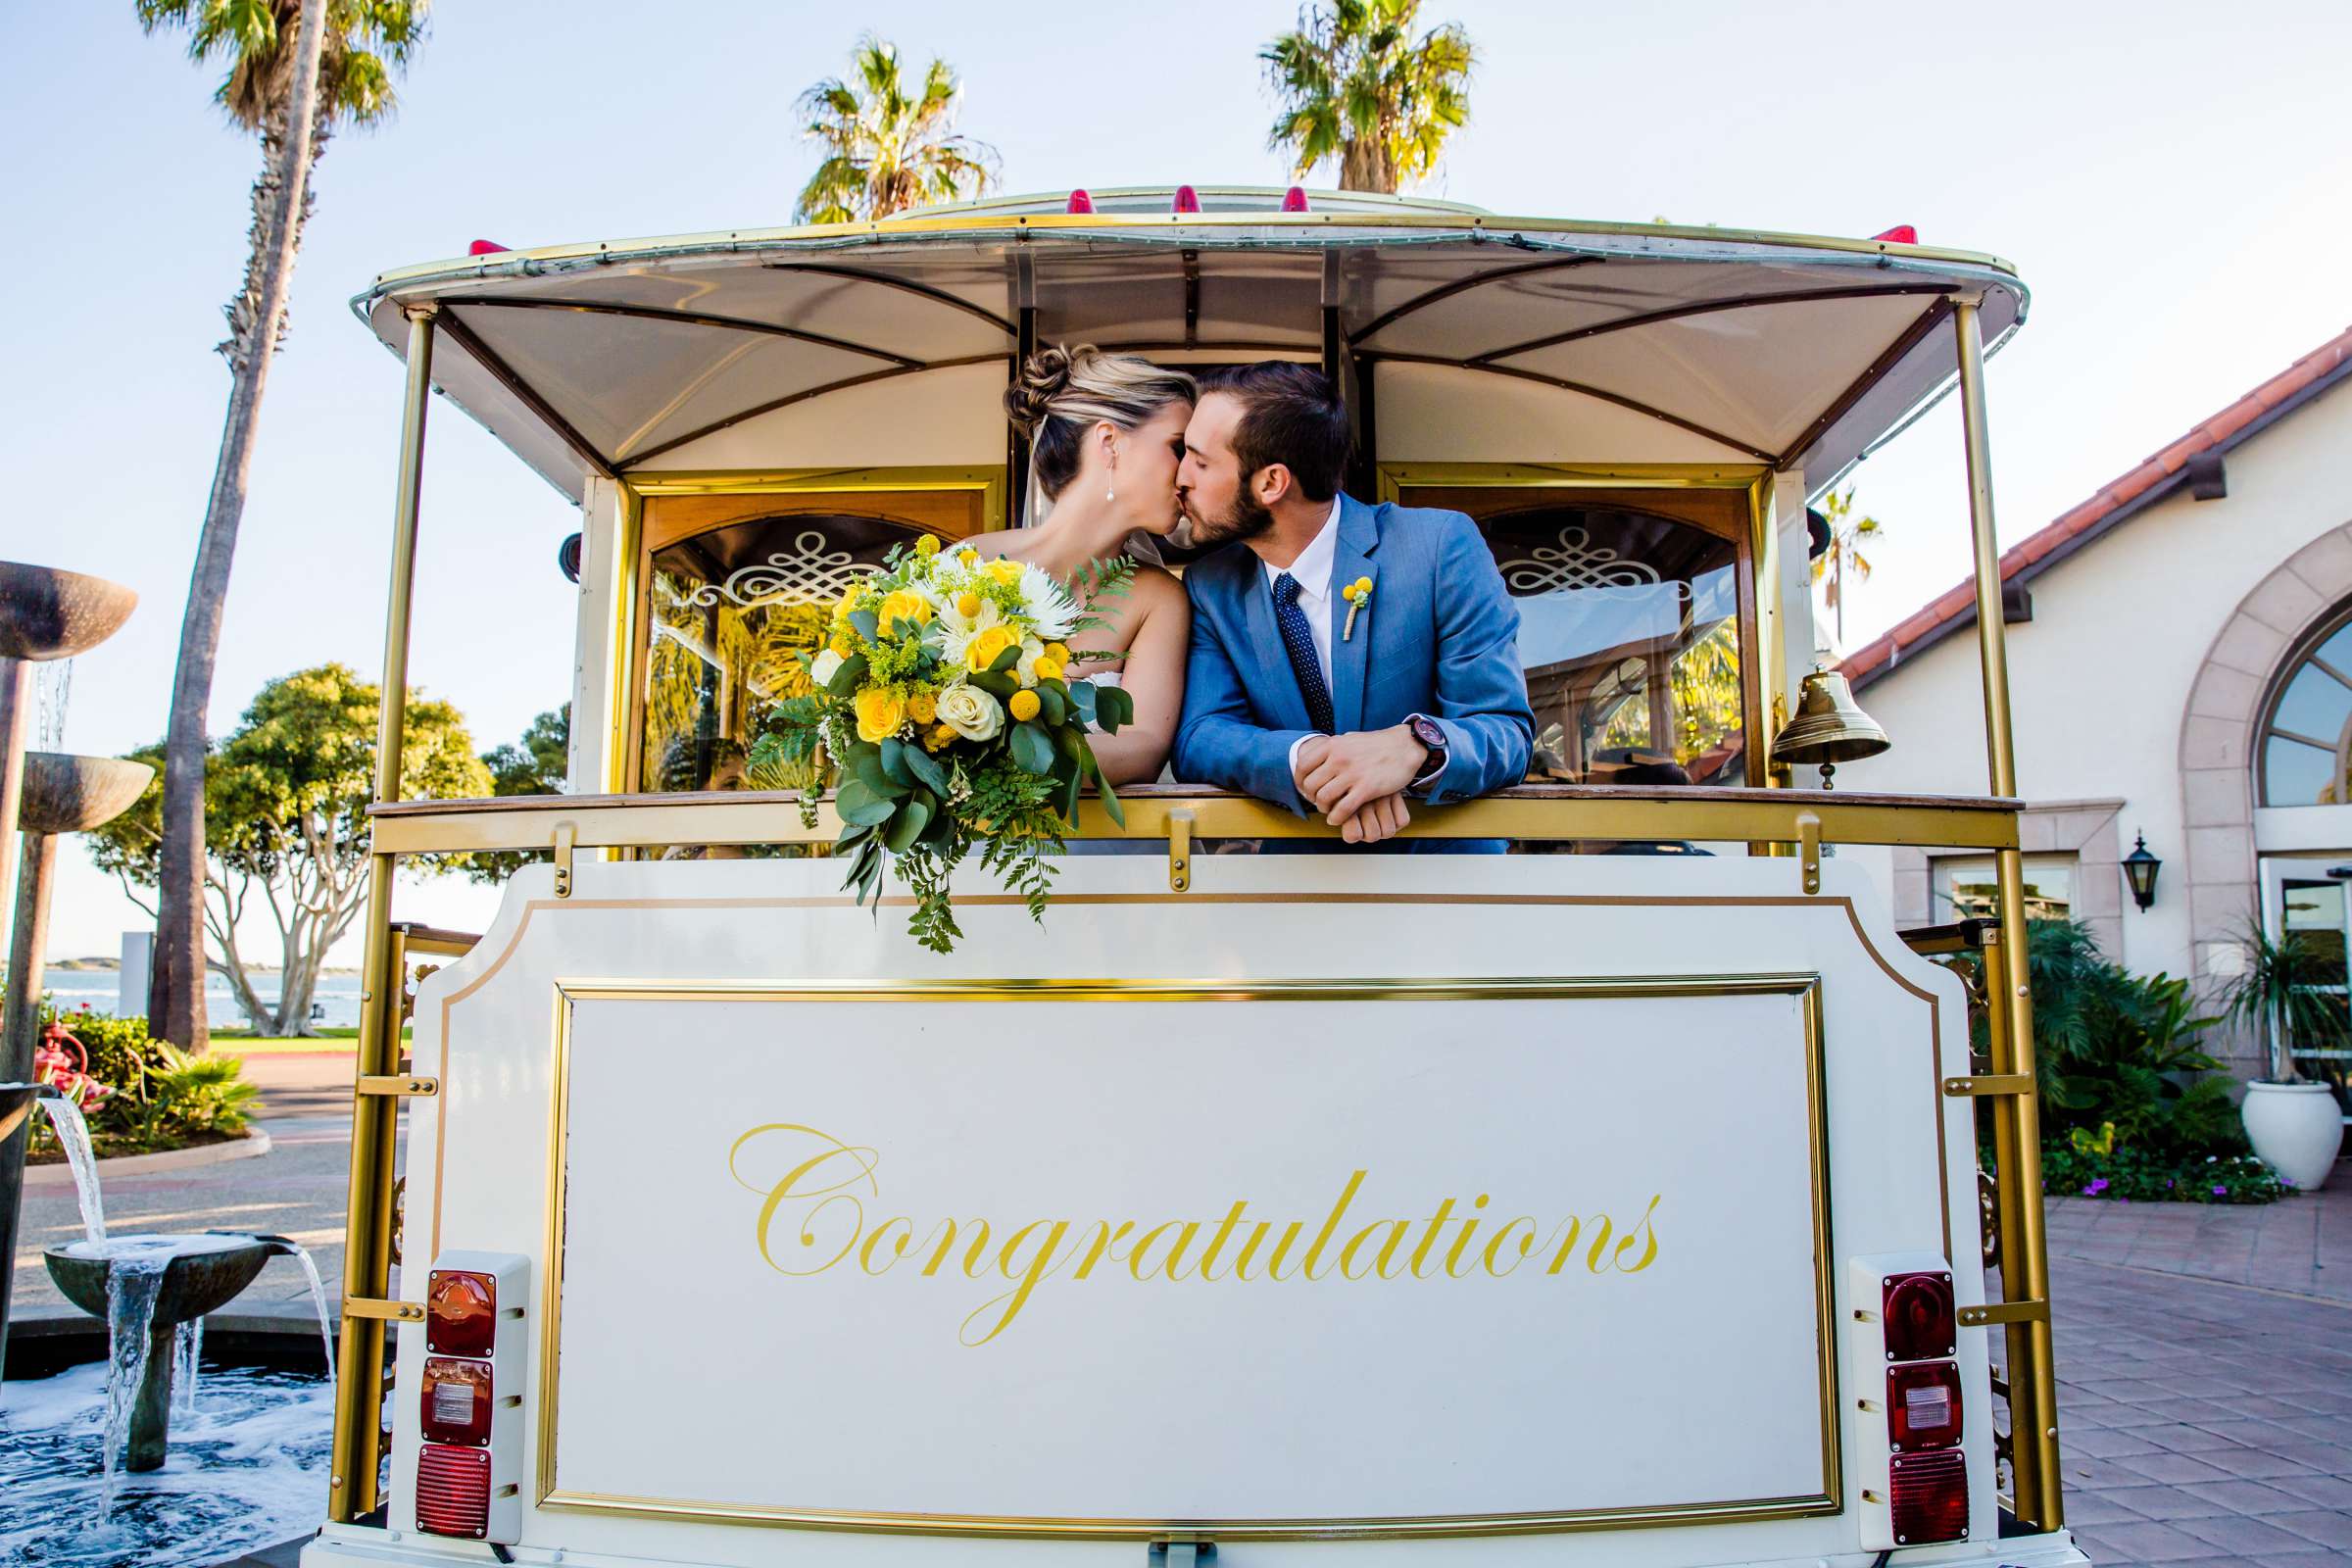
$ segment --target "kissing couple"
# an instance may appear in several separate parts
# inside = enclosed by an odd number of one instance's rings
[[[1084,346],[1034,353],[1005,396],[1007,415],[1029,432],[1036,489],[1052,507],[1044,517],[966,541],[982,555],[1032,563],[1065,584],[1123,552],[1140,558],[1129,592],[1095,608],[1107,625],[1072,643],[1115,658],[1088,665],[1091,679],[1120,685],[1134,700],[1134,721],[1091,744],[1111,784],[1155,781],[1170,762],[1178,779],[1243,791],[1295,811],[1321,813],[1352,845],[1390,840],[1410,822],[1410,804],[1465,801],[1523,779],[1531,759],[1533,720],[1517,646],[1519,615],[1475,523],[1460,512],[1366,504],[1341,491],[1351,443],[1347,411],[1329,377],[1306,366],[1271,360],[1203,376]],[[1158,539],[1204,551],[1180,580],[1157,563]],[[1500,841],[1420,840],[1419,850],[1501,853]]]

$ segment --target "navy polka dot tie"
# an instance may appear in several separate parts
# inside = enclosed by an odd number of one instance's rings
[[[1286,572],[1279,574],[1272,585],[1278,627],[1314,729],[1326,734],[1333,734],[1335,721],[1333,705],[1320,668],[1307,618],[1298,604],[1301,588],[1295,578]]]

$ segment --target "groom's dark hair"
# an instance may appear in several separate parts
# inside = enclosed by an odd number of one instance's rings
[[[1295,362],[1269,361],[1218,370],[1201,379],[1201,392],[1222,392],[1239,400],[1246,408],[1232,440],[1245,481],[1262,469],[1278,463],[1289,469],[1301,494],[1309,501],[1328,502],[1339,492],[1352,446],[1348,413],[1331,378],[1311,368]]]

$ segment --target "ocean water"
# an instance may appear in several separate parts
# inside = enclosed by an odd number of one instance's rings
[[[45,971],[45,988],[55,1005],[68,1012],[86,1006],[91,1012],[113,1015],[119,999],[119,976],[114,970],[50,970]],[[314,1021],[324,1027],[355,1027],[359,1021],[361,980],[357,974],[330,974],[319,977],[313,996],[321,1012]],[[216,976],[208,984],[206,996],[209,1016],[216,1027],[236,1027],[244,1018],[227,985]],[[278,976],[270,972],[254,976],[255,989],[266,1003],[274,1003],[278,993]]]

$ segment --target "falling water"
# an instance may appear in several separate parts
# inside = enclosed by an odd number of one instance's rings
[[[154,1307],[171,1255],[165,1251],[125,1251],[113,1255],[108,1274],[110,1358],[105,1424],[102,1440],[103,1480],[100,1518],[111,1514],[115,1498],[120,1459],[150,1352],[150,1328]]]
[[[35,1102],[48,1115],[71,1167],[87,1240],[94,1245],[104,1245],[107,1237],[102,1198],[87,1124],[77,1104],[63,1097],[44,1096]]]
[[[310,1253],[299,1245],[288,1242],[283,1244],[305,1272],[318,1318],[330,1391],[333,1385],[336,1371],[335,1344],[331,1326],[327,1299],[321,1278]]]
[[[193,1416],[196,1411],[196,1398],[205,1319],[198,1317],[183,1321],[177,1326],[174,1352],[174,1416]]]

